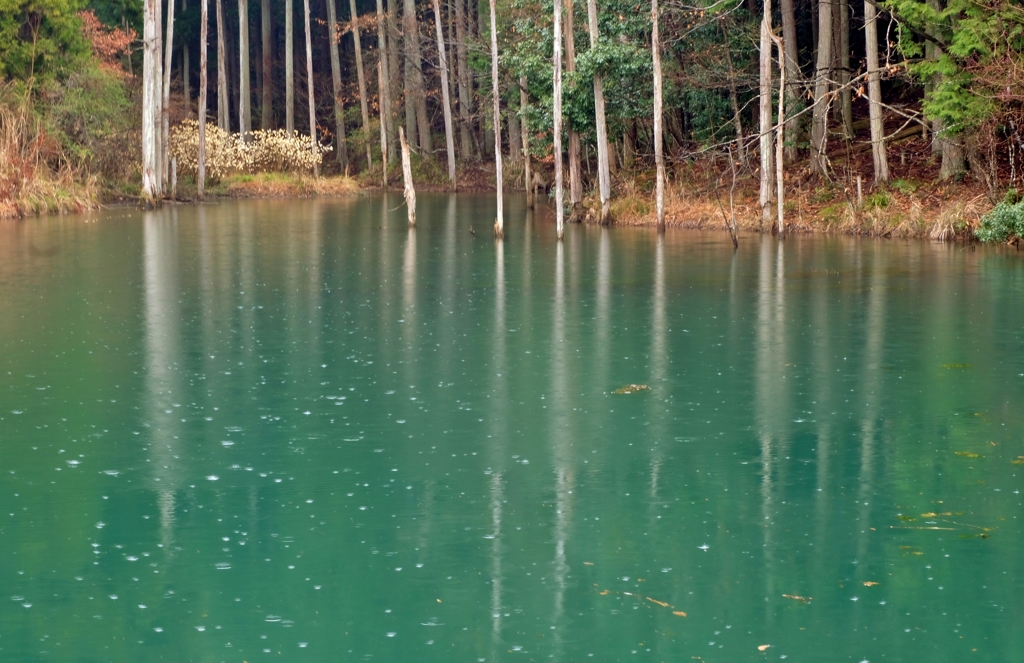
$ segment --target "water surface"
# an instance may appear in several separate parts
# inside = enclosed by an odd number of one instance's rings
[[[930,243],[811,237],[743,237],[735,254],[726,234],[572,227],[558,244],[549,218],[528,215],[520,198],[508,202],[507,241],[491,240],[492,198],[421,196],[418,229],[407,229],[399,196],[330,201],[230,202],[144,213],[125,210],[0,225],[0,654],[4,661],[588,661],[1024,661],[1024,413],[1024,263],[1014,252]]]

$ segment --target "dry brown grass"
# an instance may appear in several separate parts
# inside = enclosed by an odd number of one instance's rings
[[[360,189],[354,179],[344,176],[323,177],[317,178],[310,175],[272,173],[259,173],[254,175],[239,175],[226,178],[217,186],[211,188],[210,194],[242,198],[283,198],[287,197],[344,196],[351,195]]]

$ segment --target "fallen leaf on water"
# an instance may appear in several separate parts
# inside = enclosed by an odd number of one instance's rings
[[[583,562],[585,566],[586,565],[592,566],[595,564],[592,562]]]
[[[649,386],[642,384],[628,384],[624,386],[617,389],[612,393],[617,394],[628,394],[646,390],[650,390]]]
[[[770,646],[769,644],[762,644],[764,645],[760,645],[757,647],[759,651],[763,652],[767,650]]]
[[[925,530],[936,530],[951,531],[955,531],[955,528],[932,526],[890,526],[891,529],[902,529]]]
[[[940,367],[947,369],[959,369],[972,368],[974,364],[964,363],[949,363],[945,364],[941,364]]]
[[[782,597],[790,599],[800,601],[806,604],[810,604],[814,597],[806,597],[795,595],[783,594]]]
[[[958,451],[954,454],[961,457],[972,458],[972,459],[976,458],[981,458],[981,455],[973,452],[963,451]]]
[[[663,607],[670,607],[670,605],[666,603],[649,597],[645,597],[646,599],[647,600]]]
[[[922,514],[921,515],[922,518],[933,518],[943,516],[949,516],[953,515],[952,512],[937,513],[935,512],[931,512]]]
[[[881,583],[874,581],[866,581],[862,584],[865,586],[870,587],[879,585]]]
[[[1021,456],[1011,461],[1012,464],[1024,465],[1024,456]]]
[[[600,592],[600,595],[607,595],[610,593],[609,590],[602,590],[604,591]]]
[[[673,613],[672,614],[683,617],[687,617],[687,615],[685,612],[681,611],[673,611]]]

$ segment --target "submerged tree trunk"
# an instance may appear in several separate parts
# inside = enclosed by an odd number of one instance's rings
[[[168,0],[167,9],[167,31],[165,45],[165,55],[163,77],[161,111],[162,120],[161,151],[163,180],[165,188],[170,175],[169,158],[170,100],[170,90],[174,27],[174,0]]]
[[[503,185],[502,162],[503,158],[501,144],[500,113],[500,101],[498,71],[497,30],[496,19],[495,0],[490,0],[489,4],[490,10],[490,33],[492,89],[493,103],[494,143],[496,178],[497,218],[494,227],[494,233],[497,238],[503,238]]]
[[[335,126],[336,144],[336,159],[343,171],[347,171],[348,167],[347,145],[343,112],[343,104],[341,84],[340,61],[338,50],[339,36],[337,26],[335,0],[325,0],[327,9],[330,59],[332,78],[333,102],[333,110]]]
[[[868,72],[868,92],[871,136],[875,183],[880,184],[889,181],[889,173],[884,135],[884,119],[881,105],[881,96],[877,28],[877,14],[874,0],[864,0],[866,57]]]
[[[158,0],[144,0],[143,11],[144,24],[143,41],[143,83],[142,106],[142,196],[150,205],[160,193],[160,188],[156,170],[156,161],[159,155],[159,126],[157,115],[158,66],[160,55],[157,43],[156,15],[161,11]]]
[[[561,0],[554,0],[554,14],[553,37],[554,41],[553,62],[553,147],[555,166],[555,174],[556,237],[560,242],[563,238],[564,232],[563,161],[562,156],[562,38],[561,30],[562,8]]]
[[[293,0],[285,0],[285,33],[285,57],[286,107],[286,129],[290,137],[295,130],[294,99],[294,40],[293,35],[294,29],[293,6]]]
[[[402,155],[402,162],[404,186],[404,194],[407,207],[408,223],[410,227],[415,227],[416,223],[416,195],[412,177],[410,149],[405,137],[403,129],[399,126],[399,137]]]
[[[453,125],[449,88],[448,61],[444,41],[439,0],[433,0],[434,13],[442,83],[443,108],[445,125],[449,180],[453,191],[456,187],[455,160]],[[350,0],[353,4],[355,0]]]
[[[251,87],[250,60],[248,32],[248,0],[238,0],[239,22],[239,130],[243,135],[244,139],[248,140],[252,129],[251,120]]]
[[[273,117],[272,97],[273,83],[273,59],[271,35],[271,23],[270,0],[261,0],[261,56],[262,60],[261,107],[260,127],[265,130],[271,128]]]
[[[521,76],[519,80],[520,96],[520,116],[522,145],[524,160],[524,186],[526,190],[527,206],[528,209],[533,209],[535,206],[531,158],[529,148],[529,134],[526,116],[526,111],[528,103],[527,84],[527,80],[526,76]]]
[[[660,233],[665,231],[665,210],[664,205],[665,171],[663,148],[662,73],[660,47],[659,14],[658,0],[652,0],[651,9],[652,33],[653,87],[653,123],[656,172],[656,208],[657,228]]]
[[[367,94],[361,47],[360,29],[358,23],[358,18],[355,0],[349,0],[352,31],[354,42],[354,48],[357,72],[357,78],[360,98],[363,138],[366,148],[367,168],[372,168],[372,158],[371,139],[369,135],[369,116]]]
[[[582,222],[583,218],[582,204],[583,194],[581,166],[581,143],[580,134],[570,126],[568,132],[569,183],[570,203],[571,208],[569,222]],[[576,71],[576,62],[573,0],[566,0],[564,22],[565,56],[565,69],[570,74]]]
[[[378,84],[379,104],[382,138],[382,158],[384,173],[384,185],[387,189],[387,166],[394,160],[394,152],[391,148],[394,144],[392,120],[392,104],[390,92],[391,88],[390,84],[391,74],[386,20],[384,14],[382,0],[376,0],[378,44]]]
[[[829,105],[828,99],[829,91],[829,77],[832,58],[832,4],[826,0],[818,0],[818,43],[812,117],[810,166],[813,173],[824,176],[826,170],[827,158],[825,154],[827,143],[827,125]]]
[[[593,84],[594,88],[595,117],[597,140],[599,193],[601,202],[600,224],[607,225],[610,221],[610,166],[605,111],[605,105],[602,76],[598,74],[594,76]],[[598,19],[596,0],[587,0],[588,14],[588,27],[591,50],[599,47]]]
[[[208,24],[208,0],[201,0],[200,51],[199,93],[198,108],[198,153],[197,176],[197,198],[202,201],[205,191],[206,157],[206,126],[208,83],[207,78]]]
[[[407,62],[406,74],[409,79],[407,83],[407,95],[406,102],[407,106],[411,103],[415,111],[415,117],[421,158],[432,158],[432,144],[429,121],[427,114],[419,30],[416,11],[415,0],[405,0],[404,5],[403,17],[405,54]]]
[[[470,117],[472,110],[471,82],[468,64],[466,17],[464,8],[466,0],[454,0],[455,4],[456,47],[458,71],[457,75],[459,102],[460,130],[460,146],[463,159],[469,159],[473,154],[473,145],[471,137]]]
[[[306,53],[307,95],[308,103],[311,149],[315,151],[318,147],[316,129],[315,104],[314,92],[313,71],[311,36],[311,22],[309,0],[304,0],[305,35],[306,39]],[[314,166],[314,175],[319,177],[319,166]]]
[[[791,112],[795,111],[799,100],[800,91],[798,87],[800,71],[798,61],[797,34],[794,0],[781,0],[781,6],[784,48],[785,52],[785,77],[787,81],[785,86],[786,104]],[[798,125],[795,121],[788,121],[785,126],[785,133],[784,155],[786,163],[792,163],[797,159]]]
[[[230,122],[229,95],[226,36],[225,32],[226,28],[222,0],[216,0],[217,42],[217,51],[218,65],[217,82],[218,126],[221,130],[226,132],[230,130]]]
[[[760,85],[759,91],[760,187],[759,201],[762,213],[762,224],[771,223],[771,214],[772,188],[774,169],[772,146],[773,142],[772,127],[772,59],[771,55],[772,43],[771,21],[772,17],[771,0],[764,0],[763,15],[760,30],[760,46],[759,63]]]

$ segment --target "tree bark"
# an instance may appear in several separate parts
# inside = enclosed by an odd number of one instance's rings
[[[465,3],[467,0],[455,0],[456,47],[458,70],[457,74],[458,84],[460,127],[460,146],[463,159],[467,159],[474,155],[471,133],[471,120],[472,106],[470,74],[467,61],[468,57]]]
[[[812,117],[811,144],[811,155],[810,166],[813,173],[820,175],[825,175],[827,160],[825,153],[827,142],[827,125],[829,105],[829,79],[832,56],[832,17],[831,2],[824,0],[818,0],[818,43]]]
[[[272,100],[273,80],[273,58],[271,34],[271,21],[270,0],[261,0],[261,47],[262,69],[261,111],[260,126],[264,130],[272,128],[273,112]]]
[[[500,96],[499,91],[497,35],[495,0],[489,0],[490,12],[490,31],[491,67],[493,107],[494,137],[494,143],[496,178],[497,218],[494,227],[495,238],[503,238],[503,184],[502,163],[503,159],[501,143],[500,114]]]
[[[773,142],[772,128],[773,124],[772,111],[772,59],[771,55],[772,43],[771,21],[772,15],[771,0],[764,0],[764,6],[760,32],[759,72],[760,76],[759,101],[760,175],[760,193],[759,200],[762,212],[762,225],[766,223],[771,224],[771,208],[774,168],[772,148]]]
[[[605,105],[602,76],[598,74],[594,76],[593,84],[594,88],[595,117],[597,140],[599,193],[601,201],[600,223],[607,226],[610,222],[610,176],[609,148],[608,144],[605,111]],[[588,14],[588,28],[591,48],[597,48],[599,39],[596,0],[587,0]]]
[[[652,0],[651,9],[652,33],[653,87],[653,123],[656,172],[656,208],[657,228],[659,232],[665,232],[665,209],[664,205],[665,171],[663,147],[663,109],[662,72],[660,48],[659,13],[658,0]]]
[[[294,33],[293,0],[285,0],[285,52],[286,114],[286,130],[290,137],[295,130],[294,99]]]
[[[191,111],[191,99],[190,78],[189,74],[190,70],[190,51],[188,42],[183,39],[182,50],[182,55],[181,68],[183,91],[187,109],[190,114]],[[182,0],[182,13],[184,14],[187,9],[187,0]]]
[[[521,76],[519,80],[520,94],[520,115],[522,146],[524,159],[524,182],[526,191],[527,205],[527,209],[533,209],[535,206],[531,160],[529,148],[529,134],[526,116],[526,110],[528,105],[527,82],[526,76]]]
[[[201,0],[200,51],[199,97],[198,104],[198,155],[197,178],[197,198],[203,201],[205,190],[206,160],[206,125],[208,85],[207,77],[208,25],[208,0]]]
[[[438,51],[439,55],[442,85],[443,107],[445,124],[448,170],[451,189],[455,191],[456,185],[454,139],[453,130],[453,123],[449,90],[449,74],[448,63],[442,27],[442,21],[439,0],[433,0]],[[353,4],[355,0],[350,0]]]
[[[313,67],[311,38],[311,22],[309,0],[303,0],[304,4],[305,31],[306,43],[307,97],[308,101],[309,121],[311,149],[315,151],[318,147],[316,133],[315,101],[314,94]],[[319,166],[314,166],[314,175],[319,177]]]
[[[404,95],[405,87],[404,60],[401,56],[400,42],[401,38],[398,28],[398,7],[401,0],[387,0],[387,9],[386,18],[388,37],[387,42],[388,46],[387,61],[390,71],[390,86],[391,114],[389,119],[390,131],[390,136],[393,145],[397,145],[398,138],[396,128],[397,116],[405,101]],[[414,134],[409,134],[409,125],[406,126],[407,139],[415,143],[415,122],[413,117],[412,126]],[[395,153],[395,157],[400,159],[400,146]]]
[[[777,216],[777,231],[780,238],[784,233],[785,229],[784,216],[784,143],[785,109],[786,67],[785,63],[786,55],[783,40],[774,35],[771,35],[776,44],[779,60],[779,71],[780,75],[778,109],[778,118],[776,126],[775,149]]]
[[[217,42],[217,49],[218,67],[217,82],[218,126],[221,130],[226,132],[230,130],[229,85],[228,82],[227,51],[225,30],[226,30],[222,0],[216,0]]]
[[[162,92],[161,111],[162,130],[161,135],[161,168],[165,188],[170,175],[169,158],[170,100],[170,88],[172,61],[174,26],[174,0],[168,0],[167,9],[167,20]]]
[[[332,76],[333,106],[336,140],[336,159],[342,170],[347,172],[348,164],[347,145],[343,112],[343,105],[341,84],[340,61],[338,49],[339,35],[337,28],[335,0],[325,0],[327,9],[330,59]]]
[[[391,71],[389,53],[389,41],[387,33],[387,24],[383,9],[383,0],[376,0],[378,43],[378,84],[379,104],[382,138],[382,157],[384,173],[384,185],[387,189],[387,166],[394,161],[394,152],[392,148],[394,144],[392,120],[392,104],[390,90]]]
[[[416,223],[416,195],[412,177],[410,149],[405,137],[403,129],[399,126],[399,138],[401,147],[404,188],[404,194],[407,207],[408,223],[410,227],[415,227]]]
[[[561,29],[562,9],[561,0],[554,0],[554,14],[553,37],[554,42],[553,59],[553,146],[555,165],[555,174],[556,237],[560,241],[564,238],[564,205],[563,182],[562,131],[562,39]]]
[[[849,83],[851,79],[850,64],[850,9],[849,0],[840,0],[839,7],[839,36],[838,83],[841,87],[840,97],[841,101],[841,113],[844,135],[848,140],[853,138],[853,128],[852,95]]]
[[[363,138],[366,148],[367,168],[372,168],[372,157],[371,140],[369,134],[369,115],[367,94],[364,71],[361,47],[360,29],[358,23],[358,18],[355,0],[349,0],[352,31],[353,35],[358,85],[360,98]]]
[[[245,140],[249,140],[252,127],[251,122],[251,81],[249,53],[248,24],[248,0],[238,0],[239,24],[239,130]]]
[[[405,73],[411,78],[408,82],[408,93],[412,95],[406,99],[406,104],[412,103],[415,113],[421,158],[432,158],[432,144],[429,121],[427,114],[419,30],[416,11],[415,0],[404,0],[403,25],[405,52],[408,65]]]
[[[797,33],[794,0],[781,0],[781,6],[784,48],[785,52],[785,75],[787,82],[785,87],[786,105],[791,112],[795,111],[799,102],[800,92],[798,87],[800,70],[798,62]],[[798,124],[793,121],[788,121],[785,126],[785,140],[784,153],[786,162],[791,163],[797,160]]]
[[[868,93],[871,137],[875,184],[889,182],[889,173],[886,150],[883,110],[881,106],[880,72],[879,63],[877,29],[877,11],[873,0],[864,0],[866,57],[868,70]]]
[[[570,126],[568,133],[569,182],[570,204],[571,208],[569,222],[582,222],[583,218],[582,205],[583,193],[581,169],[581,142],[579,132]],[[566,0],[564,23],[565,53],[565,70],[571,74],[576,71],[576,58],[574,38],[574,9],[573,0]]]
[[[161,9],[158,0],[144,0],[143,69],[142,122],[142,196],[150,205],[161,194],[156,164],[159,157],[159,128],[157,103],[159,84],[159,64],[160,52],[158,43],[157,16]]]

